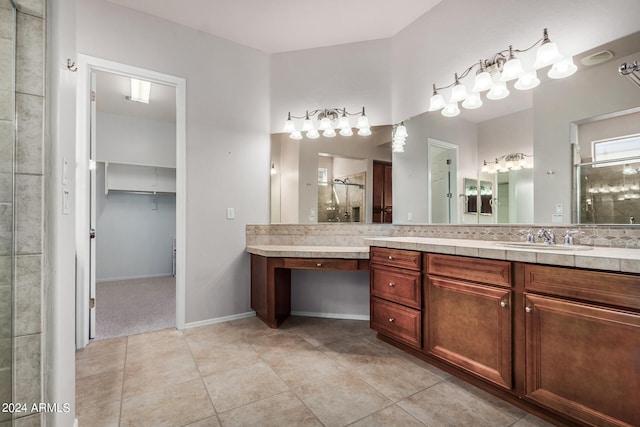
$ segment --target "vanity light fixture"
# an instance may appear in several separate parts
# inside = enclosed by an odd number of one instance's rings
[[[565,57],[559,53],[557,45],[549,39],[546,27],[543,31],[543,37],[525,49],[514,49],[511,45],[506,49],[496,53],[492,58],[477,61],[461,73],[454,73],[454,81],[447,86],[437,87],[433,83],[433,94],[430,100],[428,112],[441,110],[441,114],[446,117],[455,117],[461,113],[457,103],[462,102],[462,107],[466,109],[473,109],[482,106],[481,92],[487,91],[486,98],[492,100],[498,100],[507,97],[510,93],[506,83],[515,80],[513,87],[518,90],[527,90],[535,88],[541,83],[537,75],[537,70],[548,66],[552,66],[546,75],[551,78],[558,79],[568,77],[576,72],[577,68],[573,61],[572,57]],[[530,69],[525,68],[522,61],[515,55],[530,51],[537,46],[536,57]],[[469,91],[462,80],[469,75],[474,68],[477,68],[473,88]],[[444,98],[440,91],[451,88],[449,101],[445,102]]]
[[[480,171],[484,173],[494,174],[500,172],[508,172],[512,170],[516,171],[524,168],[526,169],[533,168],[533,163],[532,161],[533,155],[527,155],[523,153],[513,153],[505,155],[496,158],[493,162],[484,160]]]
[[[148,104],[150,99],[151,82],[141,80],[132,78],[131,81],[130,91],[130,96],[126,97],[126,99],[137,102]]]
[[[639,169],[637,169],[633,167],[628,164],[625,164],[622,172],[625,175],[633,175],[638,174]]]
[[[289,112],[282,131],[290,134],[290,138],[298,140],[302,139],[302,134],[304,131],[306,138],[315,139],[319,137],[321,132],[324,137],[336,137],[336,129],[339,129],[339,134],[343,136],[349,136],[353,135],[352,125],[350,118],[354,116],[358,117],[355,127],[359,136],[367,136],[371,135],[370,124],[363,106],[362,111],[355,113],[350,113],[344,108],[317,109],[312,111],[306,111],[305,116],[293,116]],[[301,126],[297,125],[294,119],[303,120]]]
[[[392,152],[396,152],[399,153],[404,152],[404,146],[406,142],[408,135],[404,122],[393,126],[392,135]]]

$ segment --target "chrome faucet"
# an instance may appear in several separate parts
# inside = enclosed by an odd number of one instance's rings
[[[546,244],[551,245],[555,244],[555,235],[552,230],[547,230],[543,228],[542,228],[538,231],[537,236],[538,238],[542,238],[545,245]]]
[[[572,237],[576,234],[581,234],[584,232],[577,230],[566,230],[566,233],[564,237],[564,244],[569,246],[573,246],[574,244],[574,237]]]

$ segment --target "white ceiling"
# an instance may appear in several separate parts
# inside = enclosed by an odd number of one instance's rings
[[[218,0],[108,0],[114,3],[190,27],[269,53],[284,52],[380,39],[392,37],[439,3],[441,0]]]

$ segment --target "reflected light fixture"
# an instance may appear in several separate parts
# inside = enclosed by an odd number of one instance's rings
[[[518,90],[528,90],[537,87],[540,83],[536,70],[550,66],[547,76],[554,79],[564,78],[573,75],[577,70],[572,58],[561,55],[556,44],[549,39],[546,27],[543,31],[543,37],[525,49],[514,49],[512,45],[506,49],[496,53],[489,59],[481,60],[473,64],[461,73],[454,73],[454,81],[448,85],[440,87],[433,84],[433,94],[430,99],[428,111],[436,111],[441,110],[441,114],[446,117],[455,117],[461,113],[457,103],[462,102],[462,107],[466,109],[474,109],[482,106],[481,93],[487,91],[486,98],[492,100],[498,100],[507,97],[510,93],[506,83],[515,80],[513,87]],[[516,55],[530,51],[537,46],[535,61],[531,68],[527,69]],[[473,87],[470,92],[462,81],[477,67]],[[445,102],[443,95],[440,91],[451,88],[449,102]]]
[[[399,124],[393,126],[392,135],[392,152],[400,153],[404,151],[404,146],[406,143],[406,139],[408,135],[404,122],[404,121]]]
[[[130,92],[130,96],[126,97],[126,99],[137,102],[148,104],[150,99],[151,82],[146,81],[132,78],[131,81]]]
[[[533,155],[527,155],[523,153],[513,153],[504,155],[497,158],[493,161],[488,161],[484,160],[480,171],[484,173],[494,174],[500,172],[508,172],[512,170],[516,171],[524,168],[527,169],[533,168],[533,160],[532,162]]]
[[[351,117],[357,116],[357,121],[355,127],[359,136],[367,136],[371,135],[370,124],[363,106],[362,111],[355,113],[350,113],[344,108],[317,109],[312,111],[306,111],[304,116],[292,116],[289,111],[283,127],[283,133],[290,133],[290,138],[298,140],[302,139],[302,132],[307,138],[316,139],[321,135],[325,137],[335,137],[337,128],[341,136],[349,136],[353,135]],[[302,120],[302,125],[299,127],[293,119]]]

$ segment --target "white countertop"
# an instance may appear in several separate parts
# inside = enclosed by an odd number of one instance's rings
[[[500,246],[501,242],[478,240],[411,237],[384,237],[382,238],[367,238],[364,242],[372,246],[422,251],[427,252],[448,254],[533,263],[635,273],[640,273],[640,249],[595,247],[587,250],[568,250],[561,245],[555,245],[552,249],[535,247],[506,247]]]

